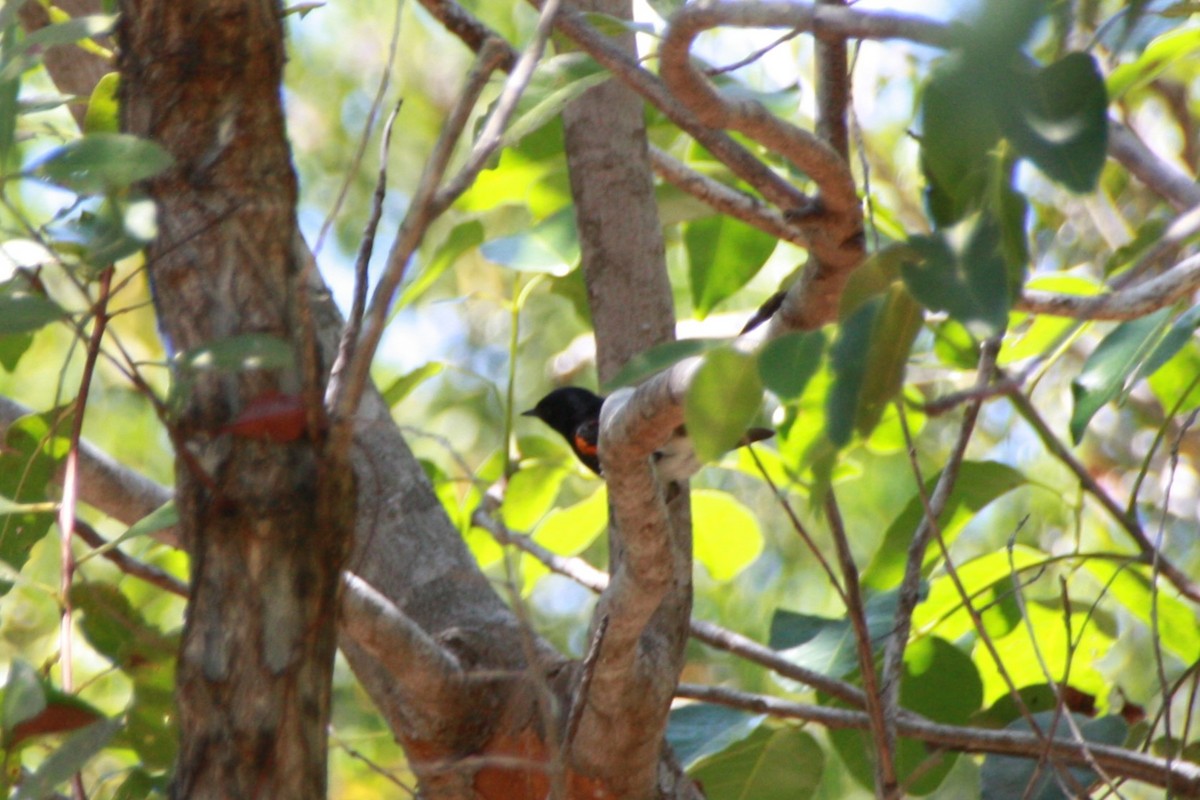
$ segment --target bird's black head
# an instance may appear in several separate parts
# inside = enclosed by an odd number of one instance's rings
[[[539,418],[571,442],[580,426],[586,422],[597,420],[604,398],[586,389],[578,387],[563,387],[554,390],[541,399],[533,409],[523,412],[523,415]]]

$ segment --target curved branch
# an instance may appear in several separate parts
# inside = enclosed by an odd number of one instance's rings
[[[1094,320],[1127,320],[1143,316],[1165,307],[1200,288],[1200,253],[1178,263],[1167,272],[1133,287],[1109,294],[1087,296],[1067,295],[1027,289],[1014,305],[1015,309],[1027,312]]]

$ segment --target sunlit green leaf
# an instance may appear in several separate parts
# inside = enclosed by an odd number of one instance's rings
[[[724,582],[734,578],[760,555],[763,549],[763,538],[756,516],[730,493],[708,490],[695,490],[691,495],[694,550],[696,559],[715,581]]]
[[[607,493],[605,485],[601,485],[588,497],[568,507],[550,511],[533,532],[533,540],[561,555],[575,555],[588,547],[605,528],[607,521]]]
[[[778,241],[768,234],[741,221],[722,215],[715,215],[688,223],[684,231],[684,241],[687,252],[693,305],[697,317],[704,318],[720,303],[742,288],[761,268],[776,247]]]
[[[532,466],[523,468],[509,478],[502,507],[503,520],[509,528],[520,531],[530,530],[549,512],[563,481],[571,471],[562,464],[537,463]]]
[[[395,304],[396,309],[409,305],[424,294],[432,285],[466,253],[482,244],[485,232],[483,223],[476,218],[455,226],[437,248],[427,263],[410,283],[406,284]]]
[[[1026,483],[1026,479],[1022,473],[1004,464],[990,461],[963,461],[955,485],[938,520],[942,537],[948,546],[977,512],[1001,496]],[[862,576],[864,585],[881,590],[897,586],[903,574],[905,555],[914,533],[925,516],[925,506],[919,494],[915,494],[889,527],[882,542]],[[929,547],[922,565],[927,568],[941,557],[938,547]],[[926,481],[925,490],[926,498],[932,493],[941,472]]]
[[[382,391],[384,401],[389,407],[393,407],[399,403],[426,380],[439,374],[444,370],[445,366],[442,362],[434,361],[425,364],[397,378]]]
[[[1146,85],[1174,65],[1185,63],[1200,51],[1200,28],[1182,27],[1162,34],[1149,44],[1134,61],[1118,65],[1110,73],[1107,80],[1107,92],[1114,101],[1129,92]]]
[[[83,123],[84,134],[105,133],[118,133],[120,129],[119,122],[119,76],[117,72],[110,72],[100,78],[93,90],[89,100]]]

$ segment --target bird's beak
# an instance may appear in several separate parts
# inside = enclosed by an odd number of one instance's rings
[[[537,409],[530,409],[525,411],[521,412],[521,416],[533,417],[537,417]]]

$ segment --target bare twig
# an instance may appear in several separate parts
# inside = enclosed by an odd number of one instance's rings
[[[63,689],[68,692],[73,691],[72,620],[72,606],[70,595],[75,566],[72,542],[74,535],[78,498],[79,450],[83,423],[92,379],[108,319],[107,310],[114,270],[111,265],[102,270],[99,279],[99,295],[92,309],[93,327],[88,345],[73,416],[68,449],[63,472],[63,497],[59,508],[58,519],[60,534],[61,579],[60,584],[61,621],[60,628],[60,665]]]

